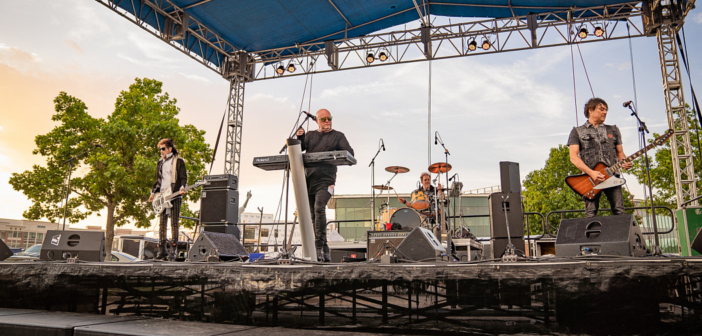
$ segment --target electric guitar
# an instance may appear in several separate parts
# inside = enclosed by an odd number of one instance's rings
[[[172,208],[171,200],[181,195],[179,191],[173,192],[166,191],[164,192],[156,193],[152,202],[152,208],[156,214],[160,214],[164,209],[168,208]],[[198,181],[192,185],[185,187],[184,190],[186,193],[190,190],[197,187],[207,184],[209,182],[203,181]]]
[[[565,178],[565,182],[574,192],[587,199],[592,200],[604,189],[620,186],[627,182],[622,178],[619,178],[614,175],[620,172],[623,163],[632,161],[649,150],[657,146],[664,144],[674,133],[673,129],[669,129],[665,133],[654,140],[654,142],[621,161],[608,168],[602,161],[596,165],[593,170],[597,171],[605,175],[605,181],[599,183],[594,181],[588,174],[584,174],[569,176]]]

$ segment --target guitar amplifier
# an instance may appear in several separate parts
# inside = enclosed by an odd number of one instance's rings
[[[220,174],[218,175],[207,175],[202,178],[208,183],[203,186],[203,190],[222,189],[229,189],[238,190],[238,176],[231,174]]]
[[[386,250],[389,254],[393,254],[395,250],[410,233],[410,231],[367,231],[367,258],[372,259],[380,259],[380,256],[386,254]]]

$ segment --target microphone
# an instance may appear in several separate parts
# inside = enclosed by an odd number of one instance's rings
[[[449,181],[451,181],[459,174],[455,173],[450,179],[449,177]]]
[[[104,147],[104,146],[100,144],[96,143],[91,144],[95,147],[105,148]]]
[[[313,115],[305,111],[301,111],[305,114],[310,118],[315,121],[317,120],[315,115]]]
[[[435,132],[435,145],[439,144],[438,143],[438,132],[439,131]]]
[[[632,103],[632,101],[628,101],[624,103],[623,102],[623,107],[625,107],[625,108],[630,106]]]
[[[387,150],[386,149],[384,143],[384,141],[381,137],[380,141],[381,139],[381,146],[383,151]]]

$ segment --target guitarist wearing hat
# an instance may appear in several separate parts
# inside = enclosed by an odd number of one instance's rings
[[[621,134],[617,126],[604,124],[608,110],[608,104],[601,98],[592,98],[585,105],[584,114],[588,119],[583,125],[573,128],[570,134],[568,142],[570,157],[570,161],[596,184],[604,182],[607,177],[600,172],[594,169],[597,164],[601,162],[610,167],[627,158],[623,151]],[[612,206],[612,215],[624,214],[623,193],[621,185],[602,190]],[[592,198],[583,197],[586,217],[593,217],[597,215],[601,193]],[[624,160],[621,164],[621,168],[628,169],[632,167],[632,163]]]
[[[180,209],[182,201],[182,195],[185,195],[185,187],[187,184],[187,173],[184,160],[178,156],[178,152],[172,139],[161,139],[158,145],[161,157],[157,165],[157,178],[152,188],[149,202],[153,201],[155,194],[162,192],[179,192],[179,196],[171,201],[172,207],[164,209],[159,215],[159,236],[158,253],[154,259],[162,261],[165,257],[169,261],[174,261],[179,232],[179,221]],[[166,253],[167,233],[167,223],[169,215],[171,218],[171,224],[172,238],[170,247]]]

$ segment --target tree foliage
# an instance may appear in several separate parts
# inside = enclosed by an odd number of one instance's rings
[[[667,206],[674,209],[677,207],[675,184],[671,150],[672,138],[663,145],[649,152],[649,159],[654,205],[658,205]],[[689,133],[692,150],[697,191],[702,187],[700,180],[702,176],[702,165],[700,161],[700,138],[699,125],[696,116],[696,112],[687,105],[686,110],[690,126]],[[647,185],[648,181],[645,166],[645,158],[642,156],[635,160],[632,173],[642,185]],[[653,132],[653,136],[647,136],[648,143],[652,143],[661,134]]]
[[[555,148],[551,148],[548,159],[546,161],[544,168],[532,171],[526,177],[523,183],[524,206],[526,212],[537,212],[546,216],[549,212],[559,210],[584,210],[584,204],[581,197],[569,188],[565,182],[566,176],[582,174],[583,173],[570,162],[569,147],[564,145],[560,145]],[[549,220],[549,224],[554,228],[558,227],[561,217],[553,215]],[[611,207],[604,194],[600,199],[600,209],[607,209]],[[633,206],[628,193],[624,189],[624,203],[625,207]],[[537,225],[531,225],[531,234],[543,233],[542,227]],[[568,218],[582,217],[583,213],[567,213],[562,216]]]
[[[140,227],[148,227],[155,217],[147,201],[156,176],[156,164],[159,158],[157,144],[161,138],[173,138],[181,156],[186,160],[189,183],[201,178],[205,172],[205,166],[210,160],[212,151],[204,138],[204,132],[191,125],[180,126],[177,117],[179,110],[174,99],[162,91],[162,83],[156,80],[137,78],[127,91],[122,91],[116,100],[114,112],[105,119],[92,117],[87,111],[87,106],[79,99],[62,92],[54,99],[55,113],[52,118],[58,125],[48,133],[35,137],[36,149],[32,152],[46,157],[46,166],[35,165],[31,170],[13,174],[9,181],[15,190],[22,191],[33,203],[23,214],[25,218],[35,220],[43,218],[55,223],[63,214],[63,202],[65,195],[65,179],[69,167],[64,161],[91,148],[93,143],[103,144],[105,148],[98,148],[78,160],[87,172],[81,176],[74,176],[71,181],[71,197],[68,203],[66,218],[69,223],[76,223],[103,209],[107,210],[106,229],[106,244],[108,259],[114,235],[114,227],[131,222]],[[199,194],[190,192],[185,199],[196,200]],[[183,202],[184,213],[189,213],[187,202]],[[191,225],[188,220],[182,224]],[[77,167],[73,165],[73,174]]]

